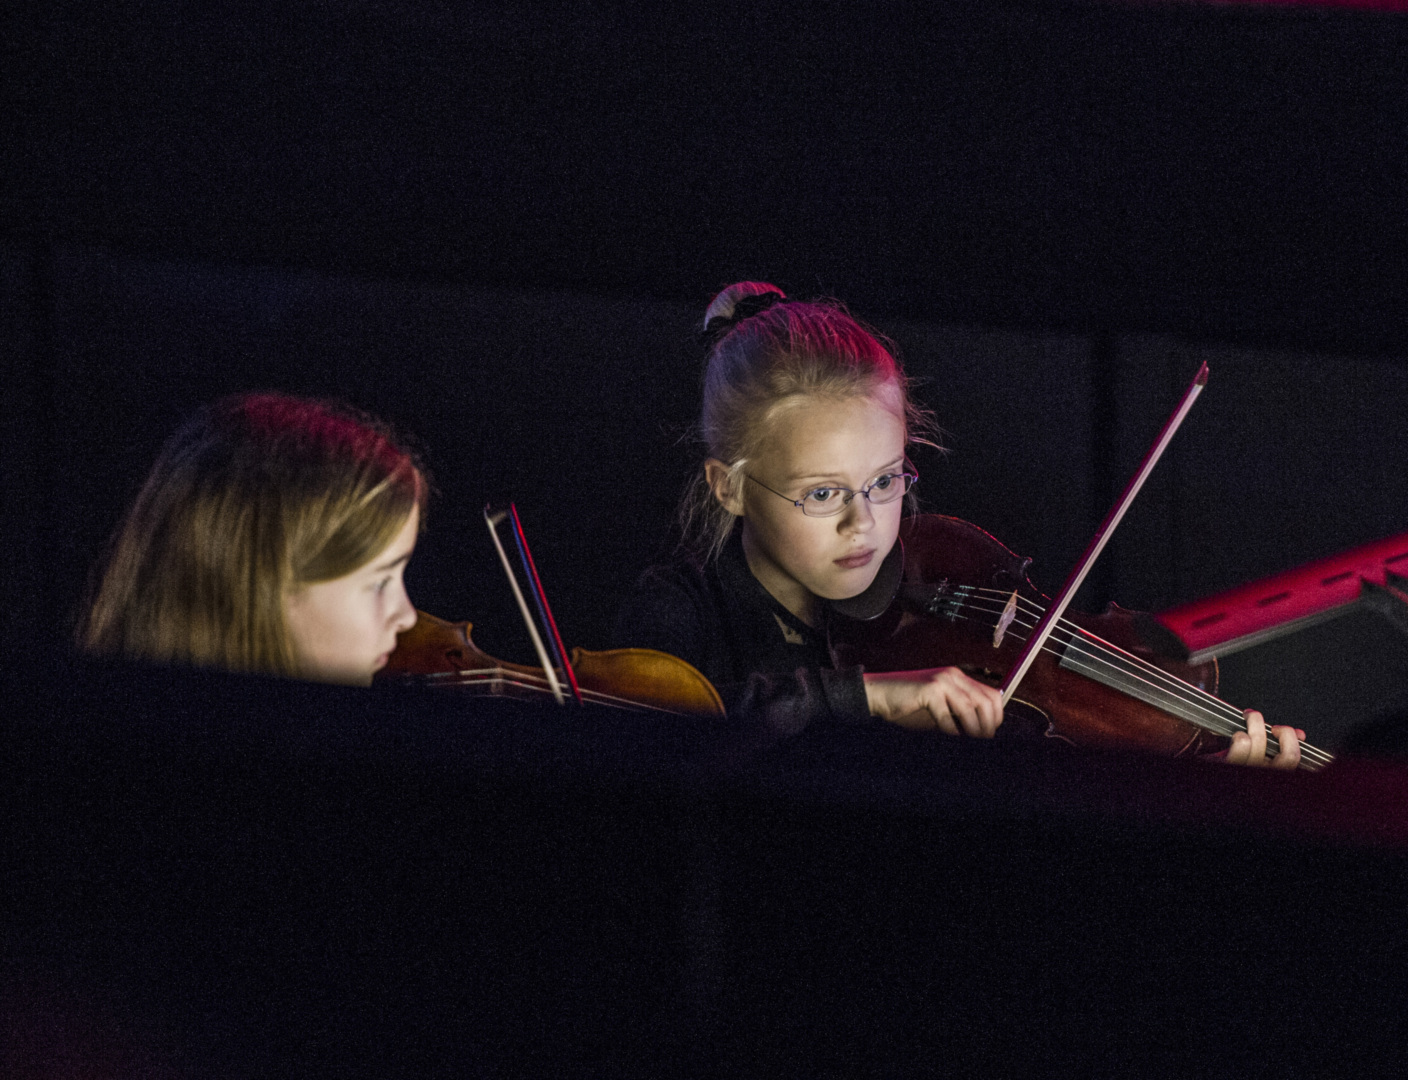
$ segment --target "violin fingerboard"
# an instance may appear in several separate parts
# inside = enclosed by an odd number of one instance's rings
[[[1242,728],[1230,719],[1229,712],[1240,718],[1240,713],[1225,703],[1196,687],[1158,669],[1134,656],[1077,630],[1065,644],[1059,663],[1060,667],[1080,674],[1167,713],[1220,735],[1228,735]]]

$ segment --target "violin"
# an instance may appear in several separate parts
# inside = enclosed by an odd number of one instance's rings
[[[472,623],[446,621],[417,609],[417,622],[398,637],[396,647],[380,675],[388,679],[416,679],[436,687],[454,687],[490,695],[539,700],[550,696],[560,705],[566,705],[565,685],[578,704],[589,703],[637,711],[652,711],[686,715],[724,717],[725,710],[717,690],[706,677],[686,661],[655,650],[631,648],[594,652],[576,648],[568,653],[547,600],[514,503],[503,509],[487,505],[483,517],[539,660],[539,667],[497,660],[482,651],[471,641]],[[498,531],[501,526],[509,527],[539,619],[535,621]]]
[[[1028,579],[1029,559],[1022,559],[983,529],[956,518],[925,514],[902,522],[899,539],[867,592],[851,600],[832,603],[828,629],[832,653],[838,665],[862,664],[869,671],[903,671],[955,665],[980,681],[1001,686],[1050,602]],[[1113,605],[1100,615],[1069,613],[1059,620],[1008,705],[1008,712],[1043,724],[1046,734],[1078,745],[1137,749],[1174,757],[1209,754],[1224,749],[1231,734],[1245,730],[1241,710],[1217,698],[1217,661],[1189,664],[1157,656],[1138,638],[1134,613]],[[1332,755],[1302,743],[1301,767],[1314,770],[1328,763]]]
[[[548,672],[543,668],[503,661],[484,653],[471,641],[472,623],[445,620],[418,610],[415,626],[400,635],[395,649],[377,679],[387,680],[415,680],[434,687],[454,687],[466,691],[525,700],[541,700],[556,696]],[[633,648],[593,651],[575,648],[570,652],[570,665],[582,702],[635,711],[722,717],[725,709],[715,687],[696,668],[679,658],[654,650]],[[568,680],[564,670],[553,673],[560,683]]]

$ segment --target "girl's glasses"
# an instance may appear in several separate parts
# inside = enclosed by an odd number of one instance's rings
[[[744,475],[761,487],[790,502],[810,517],[829,517],[841,513],[857,494],[863,496],[873,505],[890,503],[904,496],[918,480],[917,474],[912,472],[884,473],[859,491],[844,487],[821,487],[810,490],[800,499],[794,499],[769,487],[750,475]]]

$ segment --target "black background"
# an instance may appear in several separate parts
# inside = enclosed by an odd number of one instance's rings
[[[669,516],[698,450],[680,439],[698,410],[693,326],[713,290],[741,276],[770,279],[795,295],[837,295],[896,339],[954,453],[920,459],[927,507],[972,519],[1036,561],[1038,581],[1055,589],[1201,359],[1213,366],[1209,390],[1087,587],[1083,602],[1161,608],[1405,529],[1406,312],[1402,303],[1405,66],[1403,17],[1305,8],[1029,3],[660,6],[544,4],[512,11],[471,4],[209,5],[161,1],[139,5],[15,4],[7,7],[2,237],[6,534],[19,571],[5,580],[6,640],[50,650],[65,637],[103,544],[161,440],[198,402],[255,386],[346,397],[421,438],[442,490],[410,582],[421,607],[476,622],[481,645],[517,657],[525,647],[477,516],[487,497],[517,497],[567,637],[588,646],[603,639],[617,596],[644,564],[668,550]],[[1403,681],[1398,642],[1371,629],[1309,661],[1250,657],[1228,667],[1227,696],[1325,732],[1391,696]],[[1344,667],[1364,654],[1382,686]]]
[[[512,659],[527,651],[478,514],[486,497],[515,496],[567,639],[589,646],[603,639],[620,591],[670,545],[669,518],[698,451],[683,438],[699,406],[694,327],[714,290],[744,276],[843,300],[894,338],[952,452],[918,457],[927,507],[980,522],[1058,584],[1202,360],[1211,384],[1081,597],[1158,609],[1408,528],[1408,316],[1404,309],[1405,18],[1299,7],[1075,3],[729,4],[191,3],[9,3],[0,15],[0,524],[1,768],[0,1048],[15,1075],[54,1076],[55,1062],[114,1075],[427,1075],[950,1072],[1291,1075],[1376,1069],[1401,1053],[1404,878],[1401,769],[1353,761],[1315,779],[916,736],[897,731],[817,732],[739,765],[709,757],[730,742],[709,728],[190,672],[71,667],[63,652],[91,568],[164,437],[200,402],[251,387],[348,398],[418,437],[441,488],[408,582],[425,610],[474,621],[481,646]],[[1324,745],[1408,687],[1402,639],[1368,616],[1227,663],[1228,697],[1302,724]]]

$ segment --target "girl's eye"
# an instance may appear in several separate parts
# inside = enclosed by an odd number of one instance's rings
[[[823,504],[829,501],[836,496],[838,489],[830,488],[818,488],[808,493],[805,497],[806,500],[817,504]]]
[[[894,482],[898,478],[893,474],[884,474],[879,477],[870,485],[870,489],[884,491],[888,489]]]
[[[378,581],[375,586],[375,590],[380,593],[385,591],[391,580],[389,576]]]

